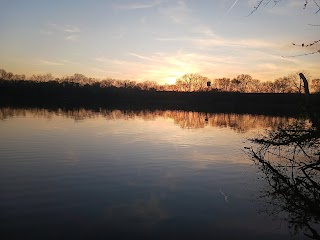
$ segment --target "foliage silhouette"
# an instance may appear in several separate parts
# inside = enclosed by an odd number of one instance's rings
[[[4,70],[0,70],[0,104],[3,106],[27,106],[48,107],[52,106],[61,107],[114,107],[121,108],[125,106],[150,108],[213,112],[226,112],[245,113],[282,115],[283,114],[299,114],[299,107],[304,102],[301,89],[297,88],[296,77],[285,78],[290,80],[290,84],[275,84],[281,80],[271,83],[265,83],[261,84],[258,80],[253,79],[250,75],[242,74],[236,78],[231,80],[226,78],[219,79],[213,82],[209,89],[206,85],[208,78],[195,74],[187,74],[184,78],[192,82],[195,78],[197,81],[183,90],[176,88],[179,84],[172,85],[170,92],[166,87],[162,87],[153,82],[136,83],[133,81],[125,80],[105,79],[101,81],[86,77],[81,74],[77,74],[59,79],[50,80],[52,74],[38,75],[30,78],[34,80],[26,80],[25,75],[16,75],[12,73],[8,73]],[[310,101],[316,108],[320,108],[320,94],[310,94]],[[265,87],[274,91],[266,93],[260,93]],[[319,84],[315,79],[312,83]],[[277,86],[273,88],[269,86]]]
[[[220,78],[212,80],[199,74],[189,73],[177,79],[175,84],[169,85],[168,84],[160,85],[153,81],[138,82],[127,80],[119,80],[110,78],[98,79],[87,77],[82,74],[75,73],[74,75],[62,77],[63,78],[55,78],[52,74],[34,75],[27,77],[23,74],[23,75],[16,74],[0,69],[0,81],[17,81],[21,84],[45,83],[52,82],[52,85],[58,85],[80,87],[84,87],[93,86],[97,88],[120,88],[150,91],[163,91],[186,92],[209,92],[207,91],[254,93],[296,93],[300,92],[297,86],[299,79],[299,73],[291,74],[285,77],[279,78],[272,82],[263,82],[257,79],[252,78],[249,74],[241,74],[232,79],[226,78]],[[320,90],[320,82],[315,79],[311,83],[311,90],[318,93]],[[211,83],[212,87],[207,87],[207,82]],[[47,86],[52,86],[48,84]]]

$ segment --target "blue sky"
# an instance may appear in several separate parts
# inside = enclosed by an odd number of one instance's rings
[[[290,56],[320,49],[319,45],[311,49],[296,47],[292,43],[307,43],[319,39],[319,28],[307,24],[319,24],[320,13],[315,14],[316,9],[312,3],[303,11],[304,0],[286,0],[274,7],[272,3],[249,16],[257,0],[135,0],[111,1],[93,0],[89,1],[79,0],[54,0],[1,0],[0,27],[1,32],[0,45],[0,68],[17,73],[24,73],[28,75],[50,73],[56,76],[61,76],[81,73],[87,76],[100,78],[109,77],[142,81],[149,80],[161,83],[173,83],[175,79],[186,73],[198,73],[211,78],[226,77],[233,77],[243,73],[250,74],[255,78],[262,80],[272,80],[300,70],[306,70],[314,77],[320,77],[320,53],[304,57],[285,58],[281,56]]]

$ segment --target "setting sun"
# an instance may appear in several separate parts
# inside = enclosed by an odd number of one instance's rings
[[[190,72],[173,71],[171,72],[165,73],[170,77],[164,77],[164,80],[166,84],[171,84],[169,85],[175,84],[177,79]]]
[[[176,80],[176,78],[170,77],[165,79],[166,83],[171,85],[174,84],[175,84]]]

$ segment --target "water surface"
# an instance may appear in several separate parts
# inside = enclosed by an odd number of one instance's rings
[[[248,138],[261,134],[267,129],[273,129],[294,120],[290,118],[232,114],[212,114],[178,111],[135,111],[105,110],[93,111],[84,109],[69,111],[65,110],[25,109],[2,108],[0,114],[0,203],[1,239],[114,239],[134,237],[156,239],[257,239],[287,239],[291,236],[287,224],[267,214],[269,206],[260,198],[264,188],[268,188],[267,183],[261,179],[262,174],[254,165],[244,148],[249,146]]]

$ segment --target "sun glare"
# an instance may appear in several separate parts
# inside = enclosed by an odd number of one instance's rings
[[[172,71],[168,73],[168,77],[166,77],[164,78],[165,82],[166,83],[171,85],[176,83],[176,80],[186,74],[186,72],[178,71]]]
[[[176,80],[176,78],[174,77],[169,77],[165,79],[166,83],[171,85],[174,84],[175,84]]]

